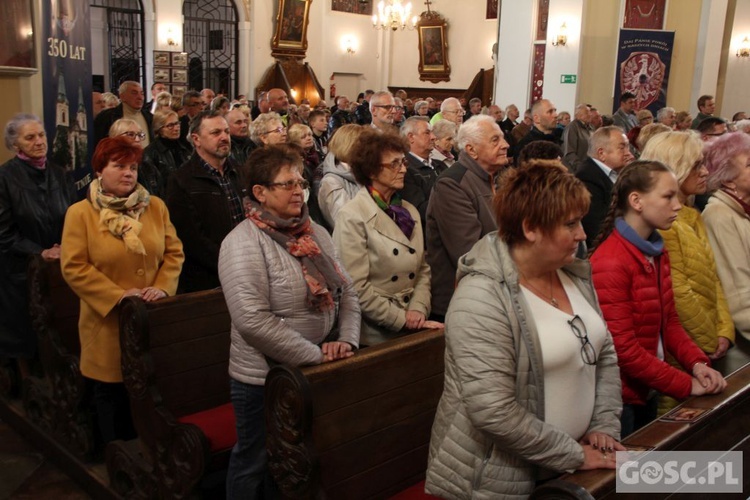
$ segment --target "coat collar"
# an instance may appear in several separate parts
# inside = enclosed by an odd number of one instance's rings
[[[380,209],[365,187],[359,190],[353,201],[361,212],[366,223],[383,236],[410,248],[415,246],[404,234],[393,220],[381,209]],[[413,235],[422,230],[417,224],[414,229]],[[408,209],[413,218],[415,215],[413,210]],[[419,222],[418,214],[414,221]],[[407,206],[407,202],[404,202],[404,206]]]

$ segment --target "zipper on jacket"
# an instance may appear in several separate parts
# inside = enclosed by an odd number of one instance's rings
[[[473,490],[477,490],[479,488],[483,472],[491,456],[492,452],[494,448],[494,443],[491,443],[483,459],[479,469],[475,477],[473,486]]]

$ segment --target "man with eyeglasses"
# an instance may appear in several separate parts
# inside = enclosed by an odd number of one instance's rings
[[[370,100],[370,112],[372,116],[372,121],[370,126],[379,132],[394,132],[395,130],[393,125],[396,106],[395,100],[392,94],[388,91],[380,91],[373,94]]]
[[[460,127],[464,120],[465,111],[458,98],[450,97],[443,101],[440,107],[440,112],[434,115],[430,121],[430,124],[433,125],[441,119],[445,119],[454,123],[459,127]]]
[[[217,111],[205,111],[196,116],[190,124],[190,138],[195,150],[191,158],[169,177],[166,200],[172,221],[183,244],[185,255],[185,260],[180,278],[179,289],[182,293],[210,289],[220,286],[218,275],[218,258],[220,245],[225,236],[244,219],[242,178],[238,166],[230,157],[231,149],[230,128],[225,118]]]
[[[148,112],[143,110],[144,100],[144,94],[142,86],[137,81],[125,81],[120,86],[118,91],[121,102],[118,106],[103,111],[98,114],[94,120],[94,140],[93,149],[95,149],[99,141],[108,136],[110,128],[115,121],[122,118],[128,118],[136,122],[148,135],[141,144],[145,148],[153,139],[152,130],[152,115]]]
[[[475,243],[485,235],[497,229],[492,203],[496,174],[508,165],[508,144],[495,120],[487,115],[480,115],[463,124],[458,132],[457,141],[459,152],[458,160],[437,179],[429,199],[426,216],[427,236],[427,260],[432,270],[432,319],[438,321],[443,320],[454,289],[458,259],[470,250]]]
[[[201,94],[196,91],[192,90],[184,93],[182,97],[182,105],[186,112],[187,113],[180,118],[180,139],[189,144],[188,137],[189,126],[192,119],[202,112],[203,106]]]
[[[728,130],[727,122],[723,118],[711,116],[703,120],[696,128],[697,132],[701,135],[701,138],[704,142],[720,136],[726,134]]]

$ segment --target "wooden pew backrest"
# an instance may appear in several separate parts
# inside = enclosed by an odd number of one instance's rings
[[[444,332],[435,330],[421,332],[365,349],[346,360],[301,369],[284,366],[273,367],[266,380],[266,418],[268,434],[267,446],[271,470],[283,493],[292,497],[311,497],[323,492],[328,498],[357,499],[386,497],[424,479],[432,423],[443,386],[444,356]]]

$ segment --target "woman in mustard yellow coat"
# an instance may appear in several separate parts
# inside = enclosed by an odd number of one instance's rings
[[[123,138],[104,138],[98,145],[92,160],[92,165],[97,177],[90,185],[87,198],[71,206],[67,212],[63,229],[61,262],[63,277],[81,300],[79,331],[81,347],[80,368],[83,375],[92,381],[92,394],[101,436],[104,443],[117,439],[128,439],[136,437],[130,416],[128,395],[122,383],[119,336],[119,304],[126,296],[137,296],[150,303],[175,293],[184,257],[181,243],[170,220],[167,208],[159,198],[153,197],[137,181],[137,172],[143,149]]]

